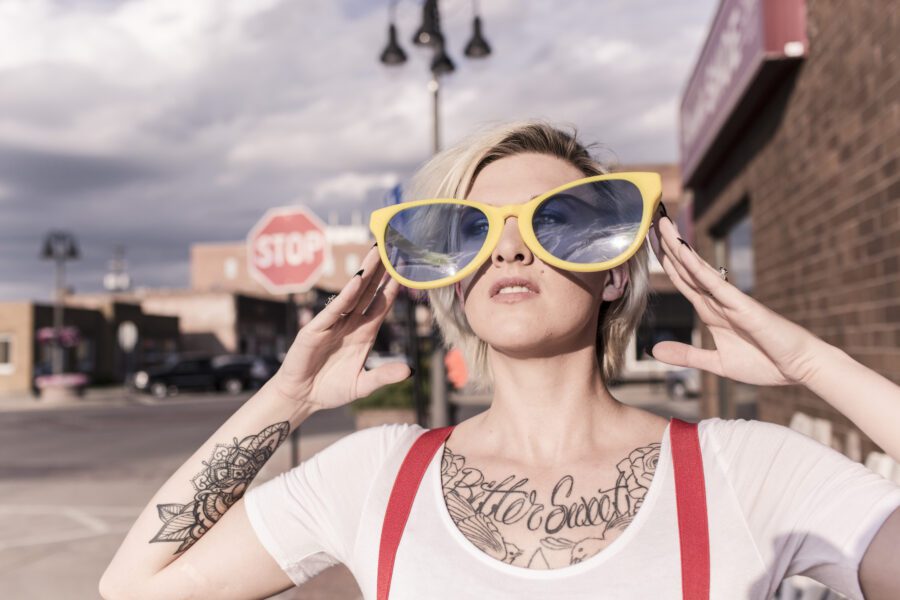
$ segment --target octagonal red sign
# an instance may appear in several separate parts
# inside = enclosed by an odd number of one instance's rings
[[[247,252],[248,270],[252,277],[274,294],[303,292],[309,290],[320,278],[323,265],[330,250],[327,242],[324,223],[303,205],[270,209],[250,231],[247,236]]]

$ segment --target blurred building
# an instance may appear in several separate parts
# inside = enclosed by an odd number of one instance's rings
[[[180,351],[202,354],[232,353],[279,356],[287,350],[291,341],[288,336],[290,318],[302,325],[322,308],[329,295],[338,292],[358,270],[362,259],[372,243],[365,227],[332,225],[325,230],[329,248],[322,276],[308,292],[294,294],[297,316],[289,315],[287,294],[273,294],[251,277],[247,267],[247,248],[244,240],[221,243],[199,243],[191,245],[190,254],[191,287],[186,289],[163,289],[141,288],[126,294],[130,300],[140,304],[144,312],[177,317],[180,325]],[[105,298],[107,294],[81,295],[70,297],[69,303],[91,306]]]
[[[286,294],[271,294],[251,276],[247,267],[247,245],[242,240],[223,243],[200,243],[191,245],[191,291],[226,291],[246,293],[283,301],[287,299]],[[359,269],[363,258],[374,243],[368,228],[360,225],[329,225],[326,229],[326,238],[330,247],[321,276],[314,288],[329,294],[339,291]]]
[[[361,260],[373,244],[366,226],[333,224],[326,229],[330,252],[321,277],[308,292],[294,294],[296,315],[290,315],[286,294],[273,295],[249,276],[245,241],[194,244],[191,248],[191,286],[185,289],[143,288],[111,292],[69,294],[65,299],[64,325],[77,328],[80,339],[77,346],[67,350],[65,365],[67,370],[86,374],[92,384],[125,382],[127,369],[157,363],[172,355],[236,353],[280,357],[289,347],[290,322],[303,325],[321,310],[330,295],[339,292],[360,267]],[[0,302],[0,394],[24,395],[32,390],[34,376],[50,372],[50,346],[37,343],[38,331],[43,327],[52,327],[52,304],[25,302]],[[118,328],[126,320],[137,326],[138,340],[134,354],[126,356],[117,342]],[[380,333],[374,350],[389,350],[390,336]],[[390,318],[385,330],[403,328]]]
[[[833,3],[796,0],[722,0],[682,99],[680,114],[681,167],[695,229],[683,231],[695,248],[715,266],[727,265],[729,280],[767,306],[894,381],[900,381],[900,280],[897,276],[900,259],[900,76],[900,22],[895,3],[887,1]],[[731,418],[757,413],[759,419],[816,431],[816,437],[859,460],[876,448],[848,419],[801,386],[756,388],[706,374],[704,380],[703,415]],[[715,347],[704,328],[703,347]]]
[[[620,380],[625,381],[661,381],[673,370],[672,366],[655,360],[646,354],[646,349],[661,341],[676,341],[688,344],[699,344],[699,339],[692,305],[675,287],[651,250],[650,255],[650,294],[647,308],[636,333],[629,343]],[[631,164],[623,167],[619,171],[650,171],[659,173],[662,180],[662,200],[670,217],[680,223],[690,221],[683,208],[681,177],[678,165],[670,164]]]
[[[228,317],[220,321],[221,326],[231,332],[232,341],[224,346],[238,352],[279,354],[287,350],[288,342],[285,336],[288,294],[272,294],[249,274],[246,242],[242,241],[219,243],[200,243],[191,245],[191,295],[243,298],[243,307],[238,302]],[[304,324],[322,308],[330,295],[339,292],[360,267],[363,258],[373,244],[368,228],[357,225],[329,225],[325,231],[329,247],[320,279],[308,292],[294,294],[298,312],[296,323]],[[268,303],[264,310],[262,303]]]
[[[148,314],[165,315],[176,320],[178,324],[178,352],[196,354],[247,353],[274,356],[285,349],[286,340],[284,335],[286,315],[286,303],[261,297],[229,292],[206,292],[187,289],[160,289],[142,288],[131,292],[117,293],[114,297],[117,301],[132,303]],[[108,293],[73,295],[67,298],[67,306],[100,307],[111,301]]]
[[[64,312],[64,326],[77,328],[78,343],[65,350],[64,364],[68,370],[86,374],[92,383],[108,383],[124,380],[128,364],[118,342],[119,325],[128,322],[134,323],[140,333],[133,357],[134,361],[152,361],[157,357],[177,351],[179,340],[179,318],[145,313],[139,304],[107,297],[89,306],[67,305]],[[0,303],[0,396],[31,394],[35,375],[51,373],[51,345],[38,343],[39,331],[53,326],[53,305],[28,301]]]

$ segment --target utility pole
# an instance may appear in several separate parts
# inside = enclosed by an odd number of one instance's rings
[[[433,156],[441,151],[439,107],[440,77],[455,71],[455,65],[446,51],[444,34],[441,29],[438,0],[424,0],[422,23],[411,40],[415,46],[434,49],[430,66],[431,78],[426,88],[432,93]],[[414,375],[414,399],[421,427],[436,428],[449,425],[449,414],[445,352],[437,328],[433,326],[431,336],[433,349],[430,360],[431,385],[430,418],[428,423],[423,422],[422,379],[418,369]],[[395,18],[397,0],[391,0],[389,7],[388,43],[380,57],[382,63],[389,66],[401,65],[407,61],[406,53],[398,43]],[[491,48],[483,36],[477,2],[474,2],[473,34],[463,51],[468,58],[483,58],[490,55]],[[411,349],[412,358],[418,363],[418,338],[412,294],[407,292],[408,303],[407,314],[409,325],[413,330],[409,338],[415,343]]]
[[[55,260],[56,266],[55,299],[53,316],[54,330],[54,335],[52,353],[52,374],[57,375],[63,373],[65,365],[61,338],[64,319],[64,301],[66,293],[65,284],[65,261],[79,259],[80,255],[75,238],[72,234],[64,231],[50,231],[45,238],[41,258]]]

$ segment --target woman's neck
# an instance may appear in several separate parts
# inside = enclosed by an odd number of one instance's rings
[[[509,456],[532,465],[555,465],[567,463],[595,452],[608,444],[615,444],[631,411],[609,393],[592,347],[585,347],[573,352],[533,358],[510,357],[494,351],[491,357],[494,384],[492,404],[473,425],[478,431],[486,452],[496,456]]]

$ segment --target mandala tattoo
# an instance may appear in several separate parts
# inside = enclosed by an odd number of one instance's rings
[[[265,427],[259,434],[247,436],[240,441],[233,437],[233,445],[217,444],[209,461],[203,461],[204,469],[192,478],[192,484],[195,490],[193,500],[185,504],[171,503],[157,505],[158,514],[164,525],[149,542],[181,542],[174,554],[178,554],[188,549],[213,526],[232,505],[242,497],[250,483],[279,446],[287,438],[290,428],[289,422],[285,421]]]
[[[643,503],[657,466],[661,445],[658,441],[635,449],[617,464],[619,474],[615,485],[609,489],[598,489],[596,495],[586,498],[582,496],[576,501],[568,500],[574,489],[574,476],[564,475],[551,491],[549,508],[537,500],[537,490],[527,488],[528,479],[511,475],[500,481],[486,481],[480,469],[465,466],[465,457],[455,454],[445,445],[441,466],[442,487],[446,506],[454,522],[467,539],[488,555],[512,565],[527,551],[504,539],[497,524],[510,525],[521,522],[530,531],[541,531],[549,535],[540,540],[541,545],[528,558],[527,568],[551,568],[546,553],[565,552],[567,564],[576,564],[600,552],[611,540],[607,533],[623,530],[631,523]],[[602,526],[602,534],[578,537],[577,527]],[[571,537],[557,535],[565,529],[570,532]]]

